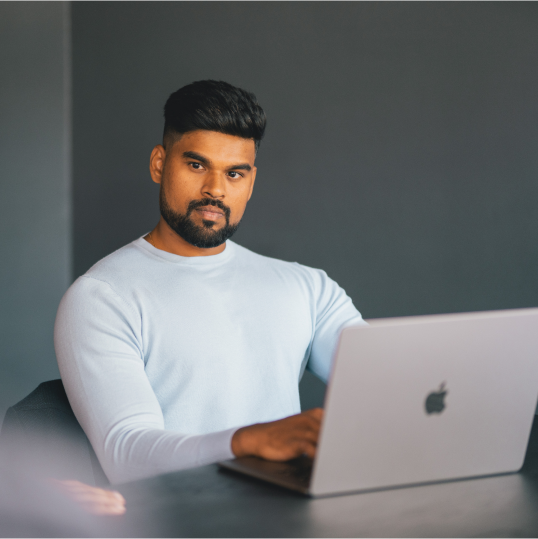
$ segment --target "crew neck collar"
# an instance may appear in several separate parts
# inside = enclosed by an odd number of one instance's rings
[[[220,253],[215,255],[186,257],[158,249],[143,238],[148,234],[145,234],[133,242],[134,245],[160,258],[173,263],[192,266],[202,266],[218,264],[225,262],[231,258],[235,249],[235,244],[231,240],[226,241],[225,249]]]

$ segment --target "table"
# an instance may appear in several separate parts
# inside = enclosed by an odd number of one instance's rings
[[[190,537],[428,537],[538,537],[538,421],[535,419],[524,465],[520,473],[357,494],[312,499],[251,478],[220,469],[216,464],[122,485],[117,488],[127,499],[127,514],[111,523],[109,536]]]

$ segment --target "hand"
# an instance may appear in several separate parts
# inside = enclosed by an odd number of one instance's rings
[[[96,515],[120,515],[125,513],[125,500],[119,492],[107,490],[90,486],[75,480],[63,480],[65,481],[54,480],[54,482],[76,502],[89,512]]]
[[[305,454],[311,458],[315,457],[323,412],[322,408],[316,408],[296,415],[272,422],[262,423],[241,428],[232,436],[232,451],[236,457],[247,456],[258,456],[268,460],[279,461],[285,461]]]

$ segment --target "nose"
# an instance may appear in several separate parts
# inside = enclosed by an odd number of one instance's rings
[[[210,198],[217,199],[224,199],[226,192],[226,180],[222,175],[215,171],[206,175],[204,183],[202,187],[202,195]]]

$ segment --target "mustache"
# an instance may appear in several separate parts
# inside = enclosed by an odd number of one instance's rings
[[[192,212],[193,211],[201,207],[208,206],[213,206],[217,207],[223,211],[227,222],[229,221],[231,211],[229,207],[225,205],[222,201],[206,198],[199,200],[194,200],[189,203],[186,214],[186,217],[189,217]]]

